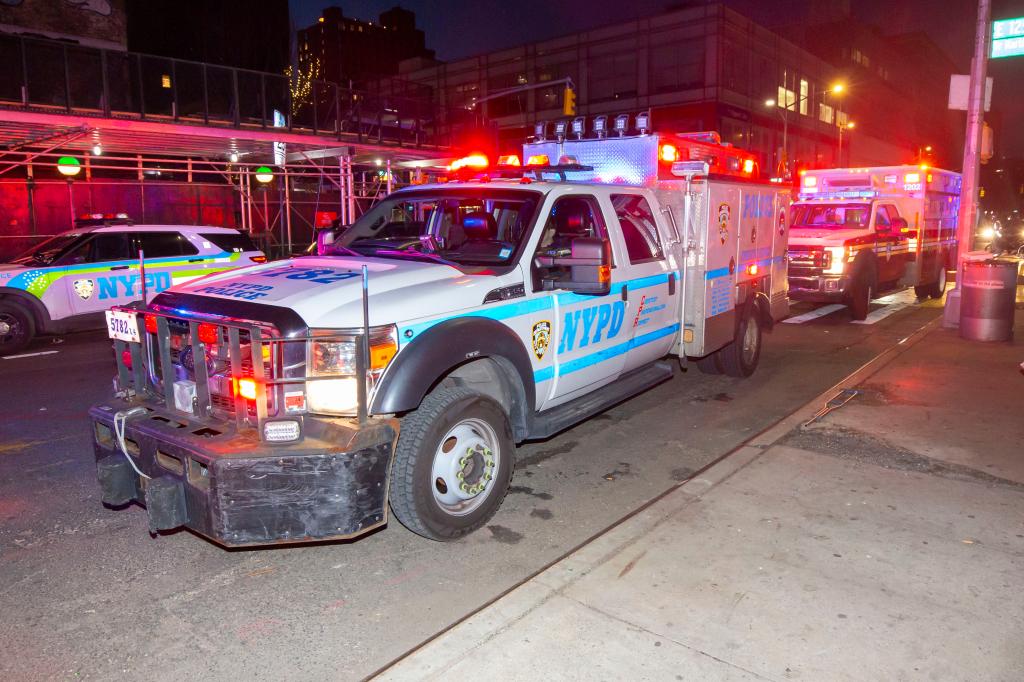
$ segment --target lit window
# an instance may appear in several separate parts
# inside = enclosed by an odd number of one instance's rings
[[[819,116],[820,120],[828,124],[833,123],[834,117],[834,110],[832,106],[825,104],[820,104],[820,109]]]
[[[808,115],[809,85],[806,80],[800,79],[800,89],[799,112],[802,115]]]
[[[796,98],[795,92],[780,85],[778,89],[777,105],[789,110],[795,110]]]
[[[172,87],[171,78],[170,74],[162,74],[161,77],[161,87],[165,89],[169,89]]]

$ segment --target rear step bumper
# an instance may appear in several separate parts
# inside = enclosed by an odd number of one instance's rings
[[[147,508],[151,532],[186,527],[226,547],[344,539],[360,535],[387,523],[387,480],[398,429],[392,421],[375,422],[359,430],[340,429],[350,438],[306,438],[298,444],[274,446],[261,442],[255,429],[236,431],[232,427],[219,434],[177,413],[159,409],[128,420],[124,436],[135,467],[151,478],[140,477],[120,450],[114,435],[114,413],[133,405],[109,403],[90,409],[97,471],[104,504],[118,507],[135,501]]]

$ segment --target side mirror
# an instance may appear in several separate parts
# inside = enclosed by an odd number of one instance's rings
[[[892,231],[910,239],[916,239],[918,236],[918,231],[910,228],[906,219],[902,218],[897,218],[893,220]]]
[[[539,265],[546,267],[569,267],[571,276],[567,279],[544,279],[543,283],[545,290],[563,289],[583,294],[604,295],[610,293],[611,279],[611,248],[608,239],[591,237],[578,237],[571,242],[571,257],[541,257],[537,259]]]

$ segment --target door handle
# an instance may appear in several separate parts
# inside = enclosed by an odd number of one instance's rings
[[[676,280],[675,273],[669,273],[668,278],[668,295],[673,296],[675,293],[676,285]]]
[[[623,285],[621,289],[621,299],[624,301],[628,301],[628,289],[627,285]]]
[[[120,266],[114,266],[110,267],[110,270],[113,271],[125,270],[129,269],[130,266],[126,265],[122,265]]]
[[[206,260],[206,259],[201,257],[199,258],[192,258],[188,259],[188,262],[193,263],[198,262],[202,262]]]

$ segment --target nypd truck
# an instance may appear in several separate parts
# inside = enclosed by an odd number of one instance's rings
[[[382,200],[317,254],[206,277],[162,292],[143,310],[115,308],[107,313],[118,367],[113,399],[90,410],[102,500],[109,505],[144,504],[152,532],[184,526],[227,547],[356,537],[388,522],[388,506],[409,529],[432,540],[452,540],[479,528],[496,512],[510,485],[517,442],[546,438],[672,377],[668,356],[695,360],[704,371],[744,377],[756,370],[764,332],[787,313],[785,256],[789,199],[786,188],[757,181],[753,157],[708,137],[650,135],[535,142],[499,166],[474,156],[446,183],[402,189]]]

